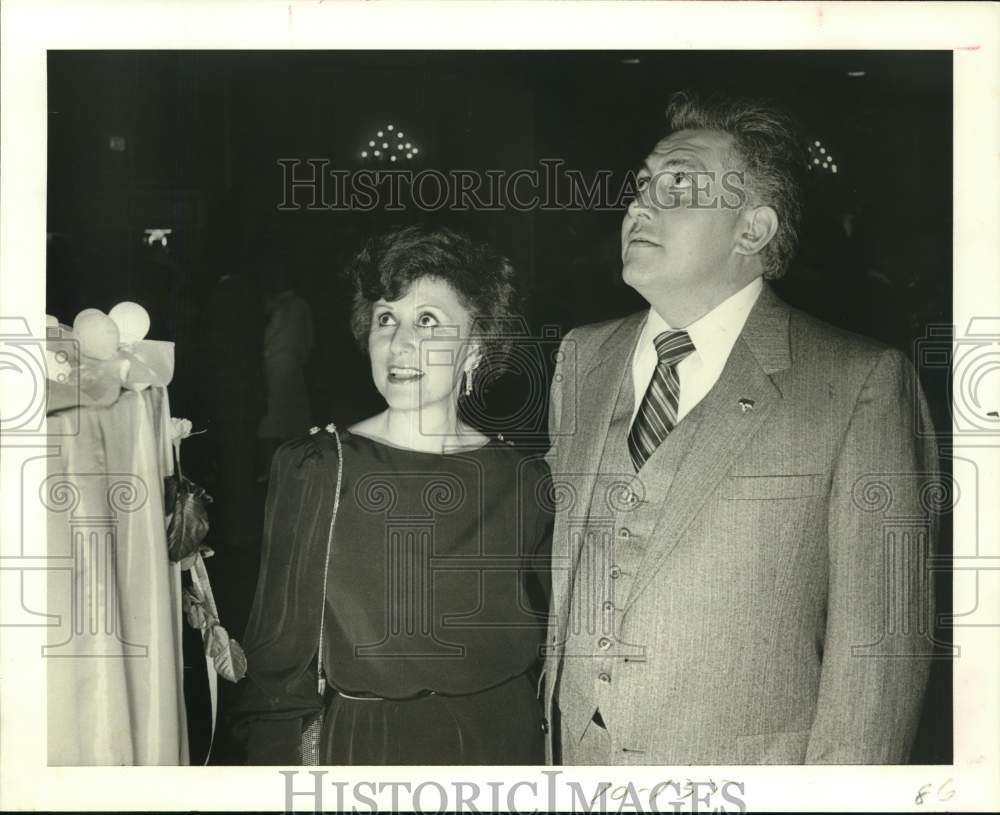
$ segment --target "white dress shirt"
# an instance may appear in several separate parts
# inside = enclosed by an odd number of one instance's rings
[[[681,421],[707,394],[717,381],[754,305],[763,289],[763,279],[758,277],[686,328],[696,349],[676,366],[680,387],[677,422]],[[653,341],[658,334],[672,329],[654,309],[650,308],[633,356],[632,371],[635,397],[632,418],[633,423],[649,384],[659,359]]]

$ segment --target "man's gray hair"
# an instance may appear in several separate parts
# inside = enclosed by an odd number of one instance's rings
[[[671,97],[665,114],[670,132],[688,129],[707,129],[725,132],[733,138],[735,158],[745,173],[749,206],[771,206],[778,214],[778,228],[773,238],[761,252],[765,279],[777,279],[785,273],[796,250],[802,215],[802,181],[807,159],[797,124],[790,114],[771,102],[736,98],[717,94],[705,96],[689,91],[679,91]]]

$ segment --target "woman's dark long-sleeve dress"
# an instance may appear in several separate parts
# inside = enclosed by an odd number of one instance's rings
[[[497,439],[477,450],[444,456],[402,449],[343,432],[343,481],[326,586],[324,665],[329,687],[324,698],[317,693],[316,659],[324,566],[336,475],[337,449],[330,433],[323,432],[282,445],[274,459],[266,513],[264,547],[257,593],[245,640],[249,672],[237,713],[237,730],[247,742],[250,763],[295,764],[303,718],[325,706],[320,755],[322,764],[543,764],[542,718],[532,674],[544,637],[551,538],[549,474],[539,452],[520,451]]]

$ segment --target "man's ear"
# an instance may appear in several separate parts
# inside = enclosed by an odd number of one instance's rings
[[[741,226],[743,230],[737,239],[735,249],[737,253],[745,255],[756,255],[768,244],[775,234],[779,226],[778,216],[774,209],[769,206],[760,206],[746,209],[743,215]]]

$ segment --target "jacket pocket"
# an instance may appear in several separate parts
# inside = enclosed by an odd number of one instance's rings
[[[721,494],[723,498],[741,500],[760,500],[810,497],[818,492],[822,476],[818,475],[768,475],[766,476],[729,476],[721,483]]]
[[[801,730],[769,733],[743,736],[738,736],[736,741],[737,753],[737,763],[743,765],[767,764],[798,765],[804,764],[811,730]]]

